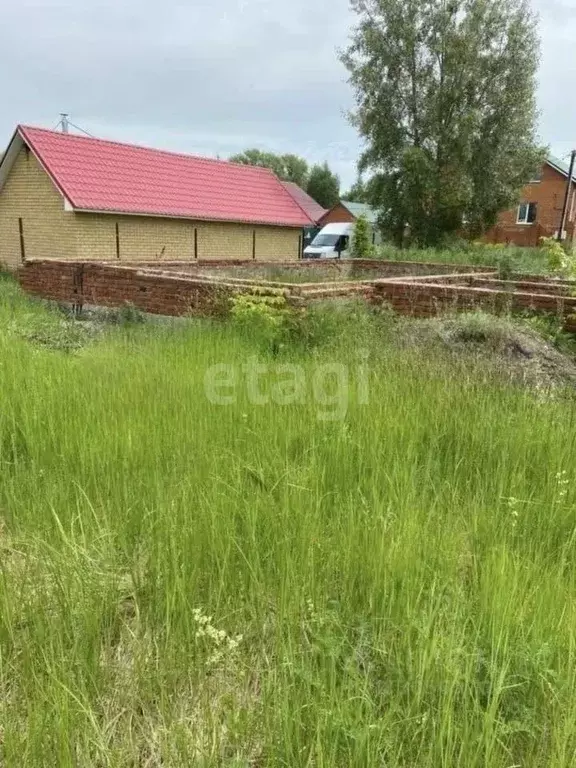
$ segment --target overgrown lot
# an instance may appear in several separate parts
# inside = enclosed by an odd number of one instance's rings
[[[1,761],[8,766],[373,766],[497,768],[574,765],[576,746],[576,621],[575,410],[565,391],[509,383],[505,364],[488,364],[485,354],[457,357],[441,345],[399,343],[397,320],[385,312],[373,316],[357,305],[316,310],[274,341],[257,323],[138,323],[134,313],[74,323],[52,308],[25,300],[10,282],[0,283],[0,685]],[[460,320],[457,344],[493,342],[503,332],[479,318]]]
[[[376,247],[374,255],[378,258],[396,261],[418,261],[442,263],[459,265],[464,264],[479,266],[496,266],[504,276],[514,272],[528,274],[545,274],[548,270],[549,256],[545,248],[523,248],[515,246],[479,244],[475,243],[459,242],[450,247],[441,249],[420,249],[414,248],[400,249],[387,245]]]

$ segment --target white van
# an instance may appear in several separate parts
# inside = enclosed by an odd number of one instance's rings
[[[346,258],[350,256],[350,246],[354,228],[354,224],[350,223],[333,223],[325,225],[314,239],[310,245],[305,248],[304,253],[304,258]]]

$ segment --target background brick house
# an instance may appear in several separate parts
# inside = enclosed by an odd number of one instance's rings
[[[322,227],[331,223],[354,223],[360,215],[364,215],[371,224],[376,224],[377,215],[375,211],[367,204],[342,200],[329,210],[325,212],[318,222],[318,226]]]
[[[497,225],[487,233],[485,240],[494,243],[508,243],[523,246],[538,246],[541,237],[556,236],[559,229],[568,178],[569,167],[557,158],[549,157],[543,166],[539,179],[532,180],[524,187],[518,205],[500,214]],[[564,231],[568,239],[574,241],[574,234],[576,211],[576,179],[573,177]]]
[[[271,171],[212,159],[195,157],[19,125],[0,164],[0,262],[12,268],[25,258],[59,258],[80,260],[228,259],[296,260],[300,256],[303,227],[312,224],[310,218]]]

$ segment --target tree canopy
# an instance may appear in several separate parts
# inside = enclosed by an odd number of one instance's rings
[[[535,140],[536,109],[535,88],[539,49],[535,17],[524,0],[351,0],[358,19],[349,47],[342,54],[356,97],[356,108],[351,117],[368,146],[360,161],[360,169],[374,172],[367,191],[370,203],[381,210],[380,225],[399,241],[408,223],[414,238],[423,244],[435,244],[446,235],[468,226],[471,235],[477,235],[495,223],[498,212],[514,203],[523,184],[528,181],[544,157]]]
[[[356,180],[349,190],[341,195],[341,199],[344,200],[356,202],[368,202],[368,193],[367,186],[360,174],[359,174]]]
[[[293,154],[277,154],[256,149],[248,149],[243,152],[229,157],[230,161],[247,165],[269,168],[282,180],[293,182],[306,191],[321,205],[327,208],[335,205],[339,198],[339,178],[329,168],[327,163],[310,167],[305,159]]]
[[[327,163],[320,165],[314,165],[311,170],[308,183],[307,192],[318,203],[328,210],[339,202],[340,181],[338,176],[331,171]]]
[[[281,180],[294,182],[305,189],[308,183],[309,171],[308,163],[305,159],[293,154],[283,154],[281,155],[253,148],[232,156],[228,159],[232,162],[267,168],[273,171]]]

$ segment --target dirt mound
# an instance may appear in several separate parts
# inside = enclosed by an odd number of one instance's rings
[[[400,345],[420,347],[435,353],[442,352],[460,361],[482,362],[505,378],[541,391],[576,390],[576,359],[574,355],[560,350],[527,322],[475,312],[454,316],[412,321],[404,325],[399,336]]]

